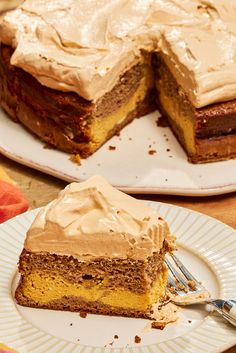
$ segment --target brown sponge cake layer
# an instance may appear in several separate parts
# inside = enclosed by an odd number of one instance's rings
[[[86,261],[81,261],[71,256],[60,255],[44,253],[31,253],[23,250],[20,258],[19,267],[19,271],[21,275],[20,281],[15,293],[15,297],[19,305],[57,310],[84,311],[92,313],[108,315],[117,315],[139,317],[150,317],[153,304],[160,301],[164,298],[167,278],[167,271],[164,262],[164,254],[168,249],[168,245],[166,242],[160,253],[155,253],[145,261],[143,260],[98,258]]]
[[[104,259],[102,258],[91,261],[81,262],[73,257],[44,253],[31,253],[24,250],[23,251],[20,257],[20,263],[19,270],[23,278],[34,271],[37,271],[51,273],[55,273],[59,275],[67,281],[73,283],[81,284],[88,288],[102,283],[102,286],[110,289],[114,289],[118,287],[138,293],[145,293],[151,286],[156,279],[158,274],[163,268],[163,259],[164,253],[158,254],[156,253],[146,261],[126,259]]]
[[[179,86],[165,62],[162,54],[157,54],[155,60],[156,82],[158,107],[164,116],[166,116],[171,127],[176,136],[188,155],[189,160],[194,163],[201,163],[228,159],[236,157],[236,100],[211,105],[203,108],[197,109],[192,105],[187,96],[180,86]]]
[[[108,129],[107,133],[102,140],[93,142],[95,133],[92,131],[94,122],[98,121],[101,125],[105,119],[121,109],[130,101],[139,87],[144,76],[144,72],[150,72],[151,68],[149,55],[144,54],[144,61],[135,65],[122,76],[112,91],[106,94],[95,103],[86,100],[74,93],[67,93],[51,89],[43,86],[29,74],[18,68],[10,65],[10,59],[13,49],[2,44],[0,52],[0,99],[2,107],[8,112],[13,120],[20,122],[28,129],[37,135],[44,141],[64,151],[74,153],[79,153],[82,157],[86,157],[91,154],[113,135],[135,118],[146,114],[155,108],[153,88],[153,82],[150,74],[145,87],[146,91],[142,98],[137,97],[137,101],[134,107],[128,111],[121,121]]]

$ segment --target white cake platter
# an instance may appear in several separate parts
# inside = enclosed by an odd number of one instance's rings
[[[203,196],[222,194],[236,191],[236,160],[232,160],[198,165],[189,163],[186,155],[168,127],[158,127],[156,123],[159,115],[157,111],[135,120],[121,131],[120,136],[115,136],[104,145],[92,156],[87,159],[83,159],[80,166],[70,160],[71,155],[52,149],[45,148],[45,144],[31,134],[20,125],[11,121],[0,108],[0,153],[11,159],[20,163],[70,182],[75,181],[83,181],[95,174],[103,175],[113,186],[130,193],[151,194],[161,194]]]

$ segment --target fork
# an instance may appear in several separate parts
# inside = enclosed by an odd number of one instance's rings
[[[179,259],[177,256],[170,252],[169,256],[172,260],[166,256],[165,261],[169,269],[168,278],[168,283],[170,295],[170,301],[177,305],[186,306],[184,305],[201,304],[208,304],[214,307],[214,308],[222,317],[236,327],[236,300],[231,299],[227,300],[219,299],[211,299],[208,291],[188,270]]]

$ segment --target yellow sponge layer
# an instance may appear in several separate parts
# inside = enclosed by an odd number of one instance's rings
[[[153,85],[153,79],[151,75],[150,67],[147,66],[145,72],[144,76],[141,80],[139,86],[136,91],[127,103],[123,106],[105,118],[98,119],[94,120],[91,128],[92,142],[90,142],[90,149],[95,150],[99,146],[106,140],[109,133],[117,124],[121,124],[125,119],[129,113],[133,111],[137,106],[139,102],[142,102],[145,98],[148,92]]]
[[[90,302],[97,301],[106,305],[117,307],[121,307],[127,309],[131,309],[145,311],[153,304],[158,302],[164,295],[167,281],[167,273],[165,269],[163,272],[160,272],[155,282],[149,291],[143,294],[135,293],[121,288],[111,289],[104,286],[104,281],[94,286],[89,288],[77,283],[72,283],[65,280],[62,276],[38,271],[35,271],[28,275],[24,278],[23,293],[24,296],[32,300],[39,305],[46,305],[52,301],[61,299],[70,296],[77,297],[86,302]]]

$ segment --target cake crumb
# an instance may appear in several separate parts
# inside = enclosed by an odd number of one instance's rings
[[[149,155],[153,155],[158,152],[155,150],[150,150],[148,151]]]
[[[72,154],[69,159],[74,163],[78,164],[76,165],[81,165],[81,158],[79,154]]]
[[[132,138],[130,136],[128,140],[131,141],[132,141]]]
[[[169,152],[170,150],[171,149],[167,148],[166,151]]]
[[[195,289],[196,291],[196,283],[192,280],[188,280],[187,285],[188,283],[189,288],[194,291]]]
[[[171,155],[167,157],[172,158],[174,157]]]
[[[167,127],[169,126],[167,118],[165,116],[161,115],[157,120],[156,123],[158,127]]]
[[[186,287],[181,283],[177,280],[175,280],[176,286],[177,289],[180,290],[181,290],[187,293],[188,292],[188,288]]]
[[[175,304],[171,303],[169,299],[161,305],[157,304],[153,304],[154,314],[150,316],[153,320],[153,325],[150,325],[154,328],[163,330],[166,325],[177,321],[178,317],[177,312],[179,310],[177,306]]]
[[[140,337],[137,335],[136,335],[134,340],[136,344],[137,343],[140,343],[141,341],[141,337]]]
[[[70,327],[71,326],[74,324],[70,323]]]
[[[176,294],[176,290],[175,287],[171,286],[168,286],[168,289],[171,294]]]
[[[44,143],[43,148],[44,149],[52,149],[50,150],[54,149],[52,145],[48,143]],[[35,137],[34,137],[35,139],[37,138]]]
[[[115,146],[111,146],[110,144],[109,149],[110,150],[116,150],[116,147]]]
[[[188,323],[192,323],[192,320],[188,320]]]
[[[118,339],[119,337],[116,333],[114,336],[114,339]]]
[[[81,311],[79,315],[80,315],[81,318],[86,318],[87,316],[87,312],[85,312]]]
[[[152,321],[151,327],[155,329],[163,330],[164,329],[166,325],[162,323],[155,321],[153,323]]]

